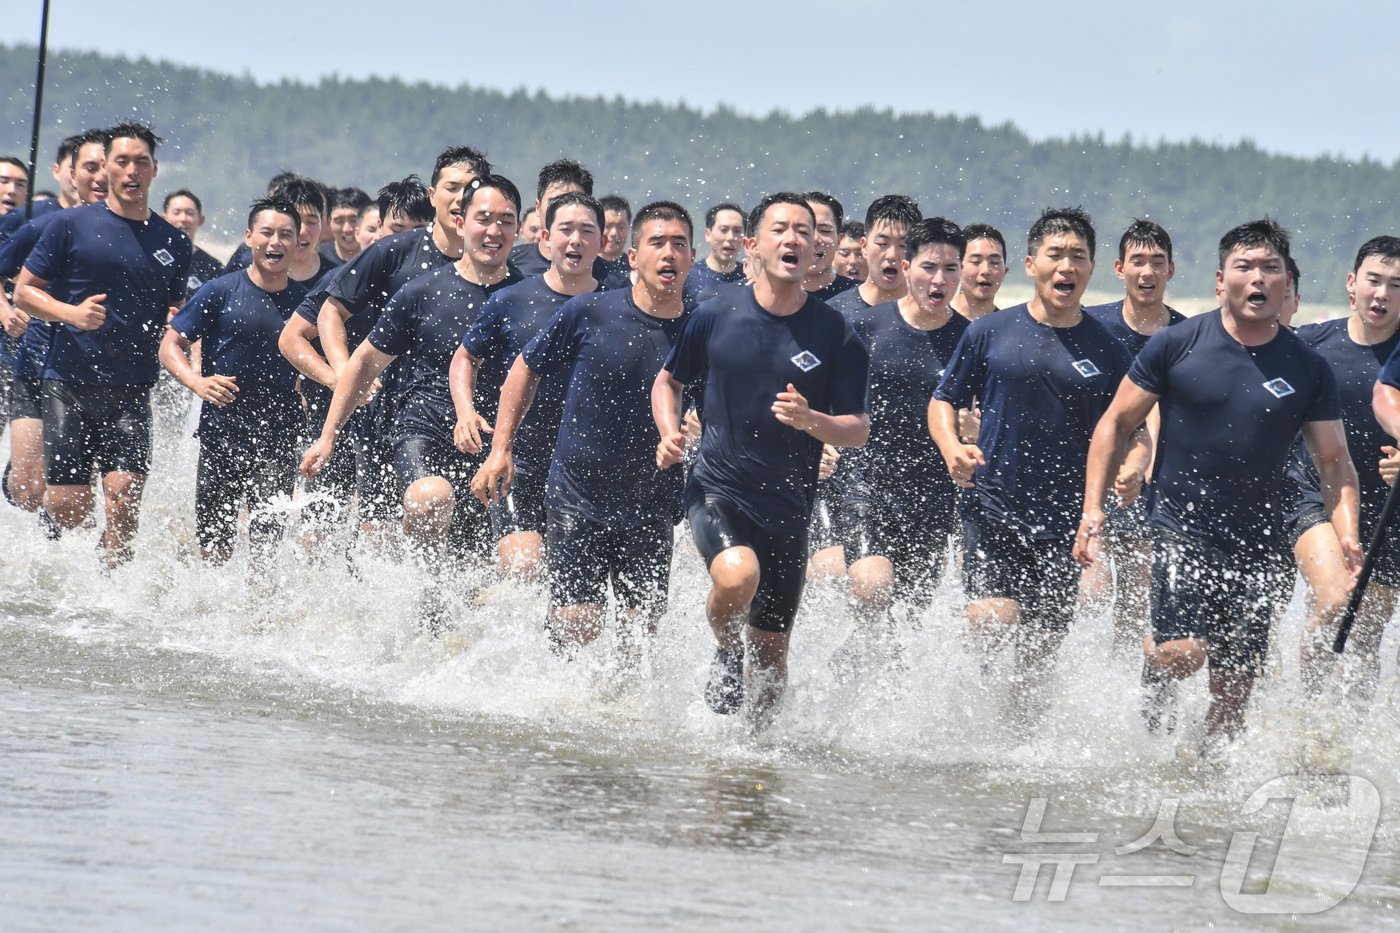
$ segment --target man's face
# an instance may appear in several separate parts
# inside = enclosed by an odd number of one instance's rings
[[[837,244],[833,266],[837,274],[859,281],[865,281],[868,271],[860,241],[847,237],[841,237]]]
[[[548,232],[551,262],[562,276],[577,276],[590,274],[602,243],[602,232],[599,228],[596,214],[589,207],[574,204],[559,208],[556,212]]]
[[[470,166],[464,164],[448,165],[441,170],[436,184],[430,190],[430,200],[434,208],[437,224],[448,231],[456,228],[453,219],[459,211],[462,192],[475,176]]]
[[[722,210],[717,213],[713,226],[705,230],[704,237],[710,251],[720,263],[727,265],[736,261],[743,239],[744,218],[737,210]]]
[[[769,206],[760,220],[754,237],[745,241],[745,249],[757,257],[761,276],[766,276],[773,283],[801,283],[805,278],[815,252],[813,221],[810,211],[804,206],[781,202]]]
[[[359,213],[352,207],[341,207],[331,212],[329,223],[337,245],[342,252],[352,252],[358,249],[356,234]]]
[[[1131,243],[1127,244],[1124,259],[1115,261],[1115,273],[1125,284],[1127,294],[1136,305],[1155,305],[1164,301],[1166,286],[1174,274],[1174,264],[1169,260],[1165,249],[1151,243]]]
[[[165,220],[186,234],[193,241],[197,231],[204,222],[204,218],[193,200],[182,195],[168,199],[163,215]]]
[[[298,243],[298,232],[291,217],[279,211],[263,210],[254,217],[251,225],[245,233],[245,242],[252,252],[252,263],[264,274],[285,273],[290,265],[293,252]]]
[[[820,202],[809,201],[808,205],[812,210],[816,219],[814,230],[815,236],[815,260],[811,270],[813,275],[825,276],[832,267],[835,257],[836,245],[839,239],[839,232],[834,212],[830,206]]]
[[[300,231],[298,236],[297,251],[299,257],[304,258],[307,253],[314,251],[319,247],[323,216],[314,206],[303,205],[297,208],[301,221]]]
[[[514,242],[518,224],[518,212],[516,207],[499,189],[484,187],[477,190],[460,217],[456,218],[464,245],[464,256],[468,256],[478,267],[497,269],[505,266],[511,246]]]
[[[1008,272],[1001,245],[992,238],[978,238],[969,241],[962,262],[960,289],[971,300],[982,302],[994,300]]]
[[[868,270],[868,278],[874,281],[879,289],[886,292],[899,290],[903,283],[902,265],[907,227],[901,224],[884,221],[876,221],[863,240],[863,251]]]
[[[105,199],[108,189],[108,178],[105,169],[105,157],[102,143],[93,142],[84,144],[75,155],[72,170],[74,183],[80,202],[86,204]]]
[[[1367,326],[1384,329],[1393,327],[1400,312],[1400,260],[1379,256],[1367,256],[1355,273],[1348,275],[1347,285],[1351,307]]]
[[[613,261],[619,258],[625,250],[631,219],[625,212],[616,210],[607,210],[604,214],[605,221],[603,232],[602,248],[600,254],[609,261]]]
[[[1047,308],[1060,313],[1068,313],[1079,309],[1082,296],[1088,285],[1094,268],[1087,243],[1075,233],[1063,233],[1048,236],[1042,240],[1033,256],[1026,258],[1027,273],[1033,278],[1036,295]]]
[[[377,207],[373,206],[364,211],[360,216],[360,220],[356,230],[356,239],[361,250],[379,239],[381,224]]]
[[[962,255],[956,246],[944,243],[923,245],[912,260],[904,261],[903,268],[910,295],[919,308],[926,312],[943,312],[956,293],[962,272]]]
[[[1,217],[25,203],[29,185],[27,170],[8,162],[0,162],[0,215]]]
[[[1285,294],[1289,287],[1285,261],[1271,246],[1238,247],[1227,256],[1223,268],[1217,271],[1217,283],[1223,306],[1239,318],[1249,322],[1277,321],[1284,309]]]
[[[60,163],[56,162],[52,167],[52,174],[55,181],[59,186],[61,197],[66,203],[82,203],[76,189],[73,177],[71,161],[67,159]]]
[[[695,252],[690,243],[690,236],[684,223],[678,220],[654,219],[643,224],[635,246],[629,250],[629,260],[637,274],[638,282],[653,294],[674,297],[681,295],[685,279],[694,262]]]
[[[567,182],[555,182],[546,187],[535,205],[535,213],[540,219],[541,226],[547,213],[548,205],[555,199],[567,193],[585,193],[580,185]],[[547,234],[542,228],[536,235],[535,242],[541,242]]]
[[[538,210],[531,210],[527,217],[521,226],[518,238],[520,242],[537,243],[539,239],[541,224]]]
[[[112,140],[107,152],[106,167],[108,196],[117,200],[120,204],[141,207],[148,203],[150,185],[158,173],[158,164],[146,143],[141,139],[129,137],[119,137]]]
[[[380,223],[377,238],[387,237],[408,230],[426,226],[426,223],[416,222],[401,212],[391,211]],[[454,228],[460,219],[460,212],[453,218]]]

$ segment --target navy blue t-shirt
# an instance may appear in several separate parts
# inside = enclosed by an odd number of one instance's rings
[[[524,279],[543,274],[552,264],[541,252],[537,243],[519,243],[513,247],[509,255],[510,264]],[[630,268],[621,269],[600,257],[595,257],[592,267],[592,277],[601,286],[600,290],[608,290],[631,287]]]
[[[1365,345],[1354,342],[1348,332],[1348,317],[1300,326],[1295,332],[1299,340],[1319,353],[1329,365],[1337,383],[1350,456],[1358,474],[1361,504],[1360,527],[1362,544],[1369,542],[1376,519],[1389,489],[1375,468],[1383,446],[1393,446],[1394,442],[1376,420],[1372,408],[1372,394],[1378,373],[1400,346],[1400,331],[1380,344]],[[1288,469],[1290,479],[1300,484],[1302,493],[1312,502],[1323,503],[1320,477],[1301,438],[1294,448],[1293,460]],[[1400,522],[1390,526],[1400,536]]]
[[[0,358],[12,365],[14,376],[26,379],[37,379],[41,377],[50,344],[53,324],[33,317],[24,336],[16,340],[7,336],[0,337]],[[50,210],[36,216],[33,221],[14,227],[8,237],[0,241],[0,278],[11,280],[15,279],[42,233],[57,216],[58,210]],[[9,220],[22,212],[13,211],[0,220]]]
[[[35,200],[32,205],[32,211],[27,218],[24,206],[19,206],[0,218],[0,242],[7,240],[17,231],[27,223],[63,209],[61,204],[55,199]]]
[[[870,307],[861,294],[858,282],[855,287],[849,288],[839,293],[828,302],[830,306],[844,314],[852,314],[862,309]]]
[[[462,338],[492,294],[519,281],[513,274],[493,285],[482,286],[465,280],[453,265],[444,265],[412,280],[392,297],[367,339],[379,351],[402,358],[395,388],[396,408],[394,438],[423,436],[451,447],[456,417],[448,380],[451,360]]]
[[[493,295],[462,339],[461,344],[479,363],[474,394],[478,408],[488,420],[494,421],[501,389],[509,370],[528,342],[546,327],[571,296],[554,291],[540,274]],[[553,375],[541,380],[530,408],[517,430],[512,451],[515,462],[538,471],[548,470],[551,462],[562,416],[567,380]]]
[[[226,274],[246,268],[251,264],[252,258],[251,248],[245,243],[238,244],[238,246],[223,268]]]
[[[1160,397],[1161,427],[1155,469],[1155,491],[1150,519],[1154,525],[1202,539],[1220,548],[1277,550],[1282,531],[1283,471],[1294,439],[1304,422],[1334,420],[1342,416],[1336,381],[1326,361],[1288,329],[1282,327],[1271,342],[1248,348],[1228,335],[1218,309],[1154,334],[1134,362],[1129,377],[1142,389]]]
[[[855,312],[848,320],[870,353],[869,399],[871,433],[865,448],[848,452],[842,466],[848,461],[850,473],[858,485],[879,491],[885,501],[909,501],[935,497],[951,502],[956,491],[926,425],[928,402],[939,382],[968,321],[952,311],[947,322],[934,330],[920,330],[907,323],[898,310],[898,302],[887,302]]]
[[[683,478],[680,470],[657,471],[654,463],[658,438],[650,404],[651,387],[688,318],[663,319],[646,314],[635,305],[630,288],[571,297],[522,351],[530,370],[566,384],[564,407],[548,478],[545,505],[552,510],[579,515],[594,523],[616,528],[635,527],[661,518],[679,521]]]
[[[76,384],[153,385],[159,372],[158,351],[170,308],[183,302],[192,246],[187,236],[153,212],[143,221],[129,221],[113,213],[104,202],[56,212],[26,260],[25,267],[34,275],[51,283],[50,291],[56,299],[76,305],[89,296],[105,293],[106,320],[97,331],[83,331],[69,325],[55,327],[43,377]]]
[[[347,263],[334,268],[326,282],[325,294],[340,301],[351,314],[345,323],[348,349],[351,353],[368,334],[392,296],[415,278],[440,266],[450,266],[458,260],[441,252],[432,240],[432,227],[409,229],[376,241]],[[310,312],[309,320],[316,321],[318,306]]]
[[[342,265],[346,262],[341,259],[337,251],[335,241],[330,241],[320,245],[317,252],[320,256],[334,267]]]
[[[820,288],[809,293],[820,301],[830,304],[835,297],[851,289],[857,288],[861,283],[857,280],[837,274],[832,282]]]
[[[197,246],[194,246],[186,286],[186,298],[190,297],[203,285],[224,274],[223,268],[216,258]]]
[[[704,429],[699,452],[685,491],[688,505],[712,495],[734,505],[761,527],[785,534],[797,534],[807,527],[814,504],[822,444],[812,435],[779,422],[771,410],[777,394],[793,383],[813,410],[833,415],[865,413],[870,355],[846,318],[811,296],[796,313],[784,316],[772,315],[757,303],[752,287],[726,290],[700,306],[691,316],[665,367],[682,384],[704,379],[702,406]]]
[[[1097,422],[1109,404],[1132,360],[1126,350],[1100,323],[1086,315],[1073,327],[1052,327],[1035,320],[1025,304],[970,322],[933,397],[963,409],[978,399],[982,414],[977,443],[987,463],[974,471],[973,482],[978,507],[1024,535],[1041,540],[1057,540],[1074,536],[1081,516],[1089,442]]]
[[[1132,356],[1136,356],[1152,335],[1144,335],[1131,328],[1124,319],[1123,310],[1125,301],[1121,299],[1114,302],[1084,308],[1084,313],[1097,320],[1107,328],[1111,334],[1127,348]],[[1169,319],[1167,327],[1186,321],[1186,316],[1167,306]]]
[[[684,300],[691,307],[695,307],[724,290],[729,288],[743,285],[746,277],[742,264],[736,264],[735,268],[727,273],[717,272],[709,267],[706,262],[702,261],[694,264],[688,274],[683,289]]]
[[[223,275],[203,285],[170,322],[170,328],[192,342],[202,341],[201,374],[233,376],[238,387],[234,402],[221,408],[208,403],[201,405],[198,435],[269,445],[294,445],[303,417],[296,385],[297,372],[278,350],[278,340],[285,323],[305,294],[305,288],[294,281],[278,292],[267,292],[254,283],[245,270]]]

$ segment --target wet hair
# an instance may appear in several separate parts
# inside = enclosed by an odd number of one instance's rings
[[[360,214],[372,203],[368,194],[356,187],[345,187],[332,190],[328,214],[338,210],[351,209]]]
[[[568,206],[582,206],[591,210],[595,215],[600,234],[605,223],[604,209],[601,203],[590,195],[577,192],[568,192],[551,200],[545,210],[545,229],[551,229],[558,210]]]
[[[1154,221],[1135,218],[1122,235],[1119,242],[1118,257],[1120,262],[1126,258],[1128,247],[1134,245],[1155,247],[1164,251],[1169,263],[1173,263],[1173,248],[1171,238],[1165,229]]]
[[[809,202],[819,203],[829,208],[833,212],[835,226],[839,232],[841,230],[844,218],[844,208],[839,200],[827,193],[818,191],[809,191],[802,196]]]
[[[54,164],[61,165],[65,162],[71,162],[81,144],[81,136],[77,134],[64,138],[59,145],[55,158]]]
[[[125,138],[138,139],[146,144],[150,154],[154,157],[158,144],[165,140],[155,134],[151,127],[141,123],[132,121],[127,121],[116,124],[107,130],[104,145],[104,151],[109,154],[113,143],[117,139]]]
[[[997,243],[1000,249],[1003,259],[1007,258],[1007,251],[1005,239],[1000,231],[989,224],[969,224],[961,229],[968,243],[978,239],[990,239]]]
[[[446,149],[437,156],[430,179],[430,187],[436,187],[443,170],[451,166],[464,164],[469,166],[474,176],[481,177],[492,173],[492,165],[481,152],[469,146],[458,146]]]
[[[629,202],[624,197],[614,194],[610,194],[600,199],[599,202],[604,212],[610,211],[624,213],[630,220],[633,216],[633,212]]]
[[[381,224],[391,214],[401,214],[415,224],[430,223],[436,216],[427,188],[416,174],[410,174],[399,181],[386,184],[377,192],[377,202]]]
[[[294,230],[299,233],[301,226],[301,219],[298,205],[283,197],[273,196],[256,199],[251,203],[247,221],[247,228],[251,230],[256,216],[265,211],[273,211],[290,217],[293,222]]]
[[[738,213],[741,217],[741,225],[746,217],[746,213],[743,208],[736,204],[731,202],[724,202],[711,206],[707,211],[705,217],[705,229],[708,230],[712,229],[717,221],[718,214],[723,211],[733,211]]]
[[[1301,300],[1301,272],[1296,262],[1291,255],[1285,257],[1285,263],[1287,274],[1292,285],[1295,297]]]
[[[1082,207],[1065,207],[1061,208],[1045,208],[1027,233],[1027,256],[1034,256],[1042,242],[1048,237],[1060,235],[1076,235],[1087,245],[1090,260],[1094,260],[1096,247],[1095,233],[1090,216]]]
[[[692,218],[685,208],[673,201],[662,200],[648,203],[637,212],[632,222],[630,234],[634,245],[643,226],[650,221],[680,221],[687,229],[687,238],[693,245],[694,230]]]
[[[326,189],[318,182],[312,179],[300,177],[293,177],[281,185],[269,196],[289,202],[299,209],[306,207],[314,208],[323,218],[327,213]]]
[[[865,225],[861,221],[852,220],[844,223],[840,229],[840,238],[858,241],[864,237],[866,233]]]
[[[187,189],[180,188],[169,193],[165,197],[162,203],[162,211],[168,210],[171,201],[176,198],[183,197],[190,199],[194,204],[198,215],[202,217],[203,215],[202,201],[192,192]]]
[[[268,196],[272,196],[282,185],[294,178],[299,177],[296,172],[286,170],[282,170],[270,178],[266,188]]]
[[[591,195],[593,190],[593,175],[577,161],[566,159],[560,159],[547,164],[539,171],[537,187],[537,200],[542,200],[545,192],[549,187],[559,184],[577,186],[586,194]]]
[[[815,215],[804,196],[794,192],[777,192],[765,196],[750,212],[746,226],[746,234],[751,238],[755,236],[760,223],[769,208],[778,204],[790,204],[804,208],[812,219],[815,225]]]
[[[922,248],[931,245],[947,244],[956,247],[960,256],[966,251],[967,239],[962,229],[956,223],[941,217],[934,217],[921,220],[909,228],[905,241],[905,260],[912,261]]]
[[[5,163],[13,165],[19,169],[24,173],[26,178],[30,177],[27,164],[19,157],[10,155],[0,156],[0,163]]]
[[[1400,238],[1393,236],[1383,235],[1371,239],[1364,243],[1357,253],[1353,267],[1353,273],[1357,272],[1364,261],[1369,258],[1375,257],[1388,262],[1395,262],[1400,261]]]
[[[86,145],[95,144],[101,145],[106,153],[110,132],[107,128],[93,128],[86,130],[74,137],[77,141],[70,157],[70,164],[75,166],[77,157],[81,149]]]
[[[487,172],[472,179],[463,190],[460,206],[464,215],[476,193],[483,188],[490,188],[498,191],[512,202],[518,215],[521,207],[521,196],[517,187],[507,178],[501,175]],[[599,224],[601,228],[601,212],[599,208]]]
[[[1264,247],[1272,249],[1286,262],[1290,257],[1290,235],[1277,222],[1267,216],[1261,219],[1247,222],[1234,227],[1221,237],[1218,247],[1218,257],[1219,269],[1223,270],[1227,259],[1232,252],[1241,249]]]
[[[891,194],[879,197],[872,202],[866,212],[865,223],[867,234],[878,223],[898,224],[908,228],[919,222],[923,218],[918,203],[906,195]]]

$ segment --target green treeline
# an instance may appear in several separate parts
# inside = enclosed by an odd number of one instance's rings
[[[576,158],[594,170],[597,194],[622,193],[636,205],[659,196],[679,200],[698,215],[720,199],[749,204],[771,189],[828,189],[858,217],[873,197],[890,192],[909,193],[928,215],[943,214],[961,223],[988,221],[1002,229],[1016,253],[1031,219],[1044,206],[1082,203],[1093,215],[1102,240],[1096,287],[1115,291],[1111,267],[1118,233],[1133,216],[1150,216],[1167,226],[1177,245],[1176,295],[1199,297],[1213,295],[1214,246],[1222,232],[1241,221],[1269,213],[1294,232],[1305,301],[1345,302],[1344,278],[1357,246],[1370,235],[1399,232],[1390,206],[1400,202],[1400,169],[1369,160],[1305,159],[1267,154],[1246,141],[1229,147],[1192,142],[1149,145],[1090,136],[1034,143],[1012,125],[985,126],[975,118],[894,114],[886,109],[747,117],[722,107],[708,114],[688,107],[438,86],[371,79],[261,85],[250,79],[168,64],[83,53],[52,52],[49,59],[41,142],[39,187],[49,187],[46,167],[60,138],[81,128],[132,117],[151,122],[165,139],[155,193],[188,186],[203,197],[213,232],[226,238],[241,231],[241,209],[278,170],[293,169],[334,185],[358,185],[371,193],[386,181],[415,171],[426,178],[435,154],[447,145],[467,143],[482,149],[529,196],[538,166],[561,155]],[[35,63],[33,46],[0,46],[0,79],[6,103],[0,151],[28,154]]]

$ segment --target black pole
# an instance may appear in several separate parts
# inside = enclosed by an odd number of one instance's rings
[[[1358,578],[1341,621],[1333,646],[1334,653],[1341,654],[1344,650],[1355,618],[1373,570],[1376,559],[1381,549],[1386,543],[1386,529],[1400,501],[1400,479],[1390,488],[1377,521],[1369,547]]]
[[[45,81],[48,23],[50,4],[49,0],[44,0],[42,7],[41,31],[38,48],[37,73],[35,88],[35,99],[29,163],[29,184],[26,198],[25,211],[26,221],[32,218],[33,203],[40,132],[43,90]]]

